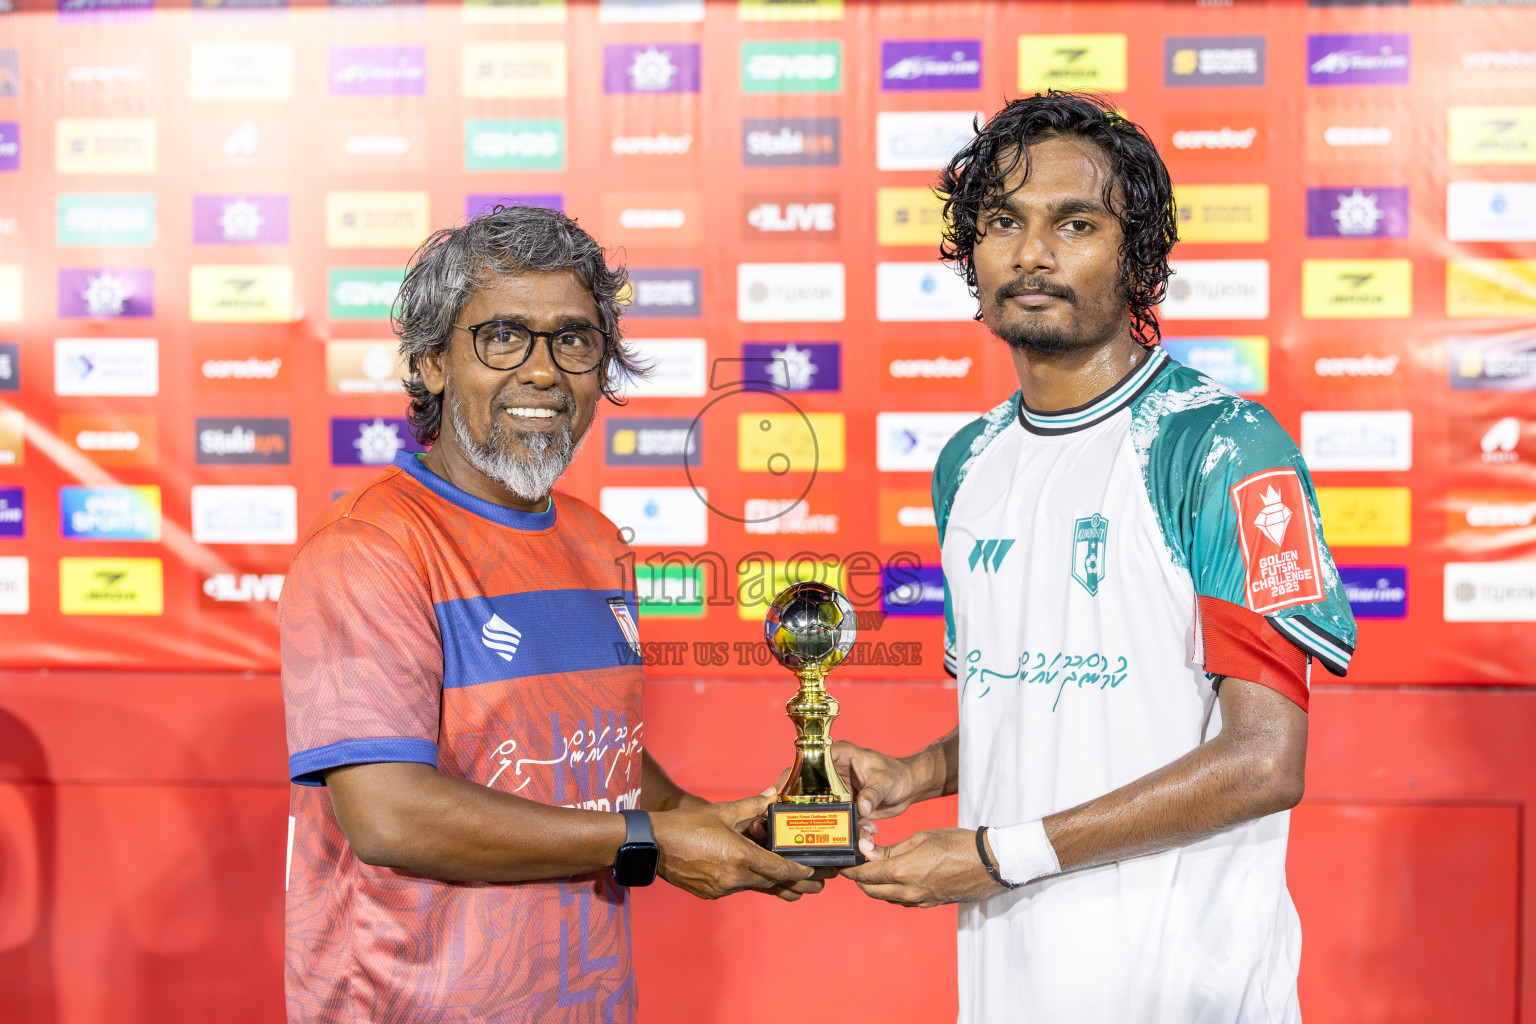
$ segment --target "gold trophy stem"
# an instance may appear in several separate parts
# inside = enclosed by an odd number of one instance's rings
[[[777,800],[788,803],[807,804],[851,802],[851,793],[835,769],[831,754],[830,726],[839,713],[839,703],[824,690],[825,670],[803,669],[795,673],[801,684],[796,695],[785,707],[797,730],[796,748],[797,755],[789,776],[779,793]]]

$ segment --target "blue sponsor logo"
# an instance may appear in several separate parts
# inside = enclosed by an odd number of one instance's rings
[[[19,487],[0,488],[0,537],[19,538],[25,536],[25,491]]]
[[[331,465],[387,466],[392,463],[397,452],[404,451],[413,453],[426,451],[410,433],[408,422],[404,417],[332,417],[331,422]]]
[[[67,486],[61,488],[60,506],[62,536],[67,539],[99,540],[159,541],[161,531],[160,488],[153,486],[83,487]]]
[[[743,348],[745,382],[787,391],[835,392],[840,390],[840,344],[836,342],[770,342],[766,343],[744,343]]]
[[[1338,566],[1343,588],[1355,618],[1402,619],[1407,615],[1407,569],[1403,566]]]
[[[944,613],[944,589],[942,569],[936,565],[891,564],[882,569],[882,610],[886,615],[900,617],[941,617]]]

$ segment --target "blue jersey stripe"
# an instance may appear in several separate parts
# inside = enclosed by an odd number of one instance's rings
[[[611,597],[622,599],[633,621],[639,620],[634,591],[615,589],[561,589],[465,598],[437,603],[435,610],[443,645],[444,663],[443,688],[449,689],[548,674],[576,672],[633,665],[640,663],[608,602]]]
[[[417,738],[401,737],[384,737],[340,741],[292,754],[289,759],[290,779],[296,784],[310,786],[324,786],[324,771],[344,765],[387,762],[420,762],[436,767],[439,761],[436,743]]]

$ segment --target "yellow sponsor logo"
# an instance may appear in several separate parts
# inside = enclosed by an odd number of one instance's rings
[[[566,96],[567,65],[566,48],[564,42],[541,42],[497,43],[466,43],[463,50],[462,89],[465,98],[557,98]]]
[[[1269,240],[1269,190],[1267,185],[1257,184],[1182,185],[1174,190],[1178,216],[1178,233],[1181,242],[1202,243],[1261,243]]]
[[[1018,41],[1019,87],[1024,92],[1034,92],[1049,89],[1089,89],[1110,92],[1124,92],[1127,87],[1127,37],[1123,34],[1085,34],[1081,35],[1022,35]]]
[[[741,21],[811,21],[842,20],[844,15],[844,0],[739,0],[738,15]]]
[[[152,118],[60,118],[56,124],[56,172],[63,174],[148,174],[156,171],[156,121]]]
[[[1325,541],[1330,547],[1401,547],[1410,544],[1411,504],[1411,491],[1404,487],[1320,487],[1316,490]]]
[[[462,21],[473,24],[504,23],[540,24],[561,23],[566,20],[566,0],[464,0],[462,11]]]
[[[271,323],[294,321],[292,268],[285,265],[200,265],[190,269],[190,318],[193,322],[212,323]]]
[[[332,248],[414,248],[425,238],[429,227],[429,194],[425,191],[392,192],[388,191],[364,191],[360,192],[330,192],[326,194],[326,245]]]
[[[0,467],[17,467],[24,464],[25,448],[24,434],[25,430],[25,421],[24,414],[18,411],[0,410]]]
[[[1453,107],[1448,114],[1448,159],[1451,164],[1536,164],[1536,106],[1482,107]]]
[[[1536,314],[1536,259],[1452,259],[1447,263],[1446,294],[1446,314],[1453,318],[1473,318],[1530,317]]]
[[[22,315],[22,266],[0,266],[0,322],[15,322],[20,320]]]
[[[833,555],[821,556],[807,554],[786,562],[770,561],[760,555],[749,555],[737,563],[737,605],[739,619],[760,622],[772,601],[786,587],[799,582],[821,582],[846,593],[844,566]]]
[[[1405,259],[1381,259],[1377,260],[1303,260],[1303,317],[1310,319],[1407,318],[1412,314],[1412,261]]]
[[[944,226],[942,202],[929,188],[880,188],[877,193],[877,243],[883,246],[938,246]]]
[[[60,560],[60,609],[63,614],[80,615],[160,615],[163,611],[163,572],[161,559],[155,558],[81,558],[65,557]]]
[[[741,413],[738,418],[738,469],[742,472],[764,472],[779,476],[786,474],[816,471],[842,471],[845,466],[845,421],[842,413],[774,413]]]

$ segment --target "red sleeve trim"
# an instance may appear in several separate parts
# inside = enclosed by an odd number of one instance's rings
[[[1307,655],[1272,627],[1264,617],[1239,605],[1202,595],[1198,601],[1205,671],[1214,675],[1230,676],[1255,682],[1275,690],[1293,701],[1304,711],[1308,711]]]

